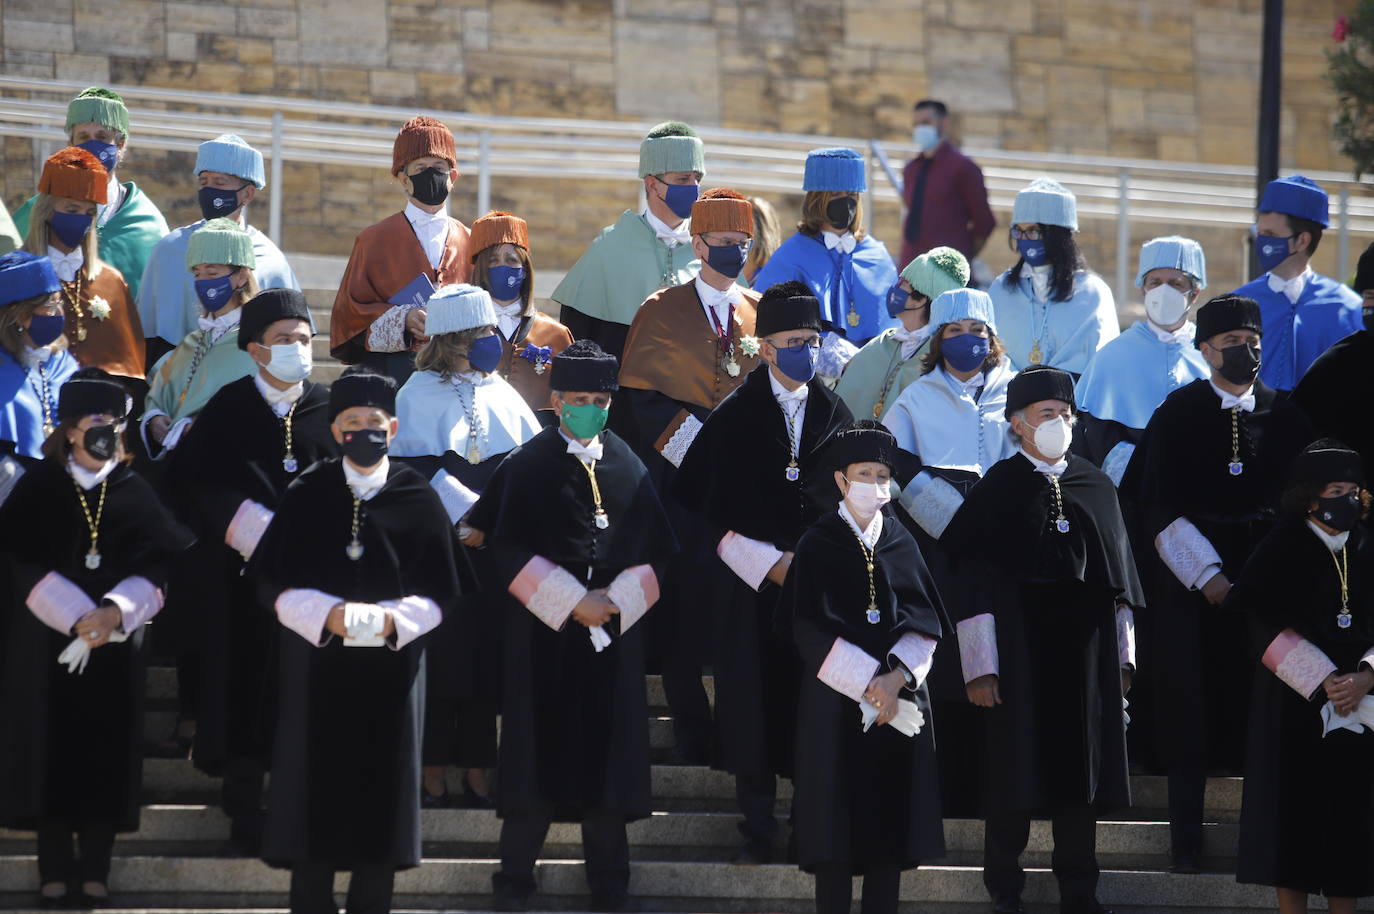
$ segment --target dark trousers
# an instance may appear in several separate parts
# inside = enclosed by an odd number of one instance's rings
[[[1059,884],[1061,907],[1082,904],[1095,898],[1098,879],[1098,867],[1095,854],[1096,819],[1093,806],[1056,809],[1052,819],[1053,840],[1052,869]],[[1014,812],[990,815],[985,822],[984,867],[984,884],[995,903],[1010,903],[1020,899],[1025,883],[1025,875],[1018,861],[1028,842],[1031,816]]]
[[[897,866],[871,868],[862,876],[861,914],[896,914],[899,902],[901,870]],[[816,905],[816,914],[849,914],[852,898],[852,877],[849,865],[835,866],[818,866],[815,871]]]
[[[709,764],[713,739],[712,711],[701,679],[708,649],[703,636],[704,629],[699,612],[701,601],[701,566],[697,553],[684,552],[670,561],[665,577],[664,597],[656,607],[659,617],[650,616],[653,646],[658,657],[664,692],[673,726],[676,751],[680,761],[695,764]]]
[[[76,822],[46,819],[40,822],[37,833],[37,854],[41,884],[88,882],[107,883],[110,867],[115,831],[114,822]],[[74,833],[79,854],[79,859],[73,841]]]
[[[264,773],[262,762],[254,758],[231,758],[226,763],[221,788],[221,800],[224,813],[231,818],[231,840],[250,852],[255,852],[260,841],[264,818],[263,803]]]
[[[591,894],[598,898],[618,898],[626,895],[629,881],[629,853],[625,819],[618,813],[600,812],[587,816],[581,823],[582,840],[586,862],[586,877]],[[533,813],[508,815],[503,821],[499,843],[501,870],[493,879],[495,888],[520,896],[527,896],[534,891],[534,868],[537,857],[544,844],[552,820],[547,816]]]
[[[291,867],[290,906],[291,914],[339,914],[333,894],[334,867],[328,863],[301,863]],[[346,907],[347,914],[387,914],[391,906],[395,869],[392,864],[377,864],[357,868],[351,871]]]
[[[777,791],[777,779],[773,774],[763,775],[735,775],[735,783],[737,803],[744,819],[739,828],[747,843],[765,850],[769,848],[779,828],[775,814]]]
[[[462,768],[494,768],[497,762],[497,710],[494,702],[481,699],[456,699],[436,694],[432,688],[426,698],[423,737],[423,764],[427,766],[454,766]]]

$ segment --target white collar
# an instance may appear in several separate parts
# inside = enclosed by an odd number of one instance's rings
[[[71,476],[82,489],[88,491],[106,479],[118,464],[117,458],[112,457],[98,470],[93,472],[77,464],[73,457],[69,456],[67,462],[68,470]]]
[[[883,523],[883,513],[879,509],[865,529],[860,529],[859,524],[850,510],[846,501],[842,499],[839,504],[838,513],[850,528],[864,543],[871,551],[875,548],[882,531]]]
[[[493,302],[493,306],[498,317],[505,317],[517,319],[522,316],[524,308],[524,302],[523,298],[519,298],[508,304],[502,304]]]
[[[770,365],[768,375],[773,394],[779,402],[792,401],[807,401],[809,385],[803,384],[795,390],[789,391],[776,379]]]
[[[901,357],[904,360],[910,359],[921,346],[930,337],[934,328],[929,324],[916,330],[907,330],[903,327],[898,327],[893,330],[893,338],[900,343]]]
[[[1253,412],[1255,405],[1254,385],[1247,389],[1245,393],[1237,397],[1219,388],[1213,379],[1209,377],[1208,382],[1221,401],[1221,408],[1228,410],[1238,406],[1244,412]]]
[[[566,453],[576,457],[585,464],[603,458],[604,446],[600,434],[585,445],[568,435],[559,427],[559,434],[567,443]]]
[[[946,381],[957,391],[966,392],[971,396],[976,389],[986,385],[986,374],[981,370],[966,380],[962,380],[949,373],[942,363],[939,368]]]
[[[677,228],[669,226],[655,215],[650,208],[646,206],[642,213],[649,227],[654,231],[657,238],[663,241],[670,247],[674,247],[680,244],[690,244],[691,237],[690,226],[690,219],[684,219]]]
[[[41,347],[26,347],[21,356],[22,362],[29,371],[44,365],[54,355],[51,345]]]
[[[857,244],[857,240],[851,232],[837,233],[827,230],[822,230],[822,240],[828,250],[839,248],[842,253],[849,254],[853,252]]]
[[[1147,326],[1161,343],[1182,345],[1191,342],[1194,336],[1194,326],[1191,321],[1186,320],[1180,327],[1172,331],[1163,329],[1147,318],[1145,322]]]
[[[274,411],[278,411],[278,404],[294,404],[303,394],[304,381],[298,382],[284,390],[274,387],[263,378],[261,371],[253,375],[253,380],[257,389],[266,402]],[[278,414],[283,416],[288,409],[283,409]]]
[[[84,254],[80,245],[65,254],[53,246],[49,244],[47,255],[59,279],[64,282],[72,282],[84,263]]]
[[[1306,522],[1309,527],[1333,553],[1339,551],[1345,546],[1349,536],[1349,531],[1344,531],[1333,535],[1320,528],[1310,517]]]
[[[386,455],[371,473],[365,474],[356,469],[347,458],[341,459],[346,483],[355,496],[364,501],[370,500],[386,483],[389,470],[389,459]]]
[[[217,317],[212,318],[204,315],[198,318],[198,325],[201,330],[208,333],[212,344],[218,342],[230,330],[238,326],[242,313],[241,307],[236,307],[230,311]]]
[[[1047,463],[1031,456],[1023,447],[1018,447],[1019,453],[1032,464],[1036,472],[1055,477],[1061,476],[1068,466],[1066,457],[1061,458],[1053,464]]]
[[[1030,267],[1030,279],[1035,296],[1039,299],[1047,299],[1050,290],[1052,278],[1052,264],[1045,264]]]
[[[719,311],[727,309],[729,305],[739,303],[744,299],[737,285],[733,282],[726,290],[720,290],[710,285],[698,274],[694,280],[694,286],[699,297],[703,304]]]
[[[104,226],[119,208],[123,197],[123,190],[115,171],[110,171],[107,186],[107,203],[97,205],[97,217],[96,222],[97,226]]]
[[[438,223],[447,224],[448,215],[444,207],[435,213],[430,213],[422,209],[408,198],[404,213],[408,220],[414,225],[432,226]]]
[[[1285,280],[1271,272],[1267,276],[1268,286],[1271,291],[1284,294],[1291,302],[1295,302],[1301,295],[1307,283],[1314,273],[1309,266],[1296,276],[1289,280]]]

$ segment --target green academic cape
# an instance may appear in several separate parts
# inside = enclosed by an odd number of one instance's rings
[[[213,395],[230,382],[256,373],[257,365],[249,355],[237,346],[239,329],[236,325],[228,331],[205,352],[193,377],[188,377],[195,353],[207,333],[198,329],[188,334],[178,346],[159,360],[149,377],[150,388],[146,401],[147,410],[160,409],[173,421],[198,415]],[[182,398],[183,388],[187,394]]]
[[[901,360],[901,343],[894,337],[895,329],[888,329],[869,341],[847,364],[836,388],[836,392],[843,400],[855,417],[881,419],[905,388],[920,378],[922,360],[930,345],[930,336],[923,342],[909,360]]]
[[[670,249],[655,233],[640,214],[626,210],[615,225],[606,228],[567,273],[552,295],[553,300],[591,318],[626,325],[631,324],[640,305],[656,291],[688,282],[696,276],[700,266],[689,245],[683,244]]]

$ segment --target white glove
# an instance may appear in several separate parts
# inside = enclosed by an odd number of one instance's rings
[[[898,713],[888,724],[907,737],[914,737],[921,729],[925,721],[922,713],[916,703],[905,699],[898,699]],[[860,700],[860,704],[862,729],[867,732],[876,720],[879,714],[878,710],[866,700]]]
[[[1122,702],[1123,708],[1123,723],[1125,727],[1129,727],[1131,720],[1128,710],[1129,706],[1129,701],[1123,696]]]
[[[1355,712],[1349,715],[1337,715],[1332,701],[1325,702],[1321,710],[1324,737],[1336,729],[1347,729],[1357,734],[1363,733],[1366,727],[1374,728],[1374,696],[1366,695],[1361,701]]]
[[[92,651],[87,638],[77,637],[58,655],[57,662],[66,665],[68,673],[84,674],[84,670],[88,664]],[[117,643],[126,641],[128,636],[125,632],[113,631],[108,638],[108,643]]]
[[[344,624],[349,636],[344,639],[344,645],[352,647],[376,647],[385,645],[381,634],[385,627],[386,612],[382,607],[371,604],[350,602],[345,604]]]
[[[588,628],[590,640],[594,648],[595,652],[599,653],[611,645],[612,641],[610,635],[605,632],[603,627],[598,625]]]

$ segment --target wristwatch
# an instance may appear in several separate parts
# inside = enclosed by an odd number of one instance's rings
[[[909,688],[914,687],[915,683],[915,676],[901,662],[895,663],[895,669],[900,672],[905,682],[905,686]]]

